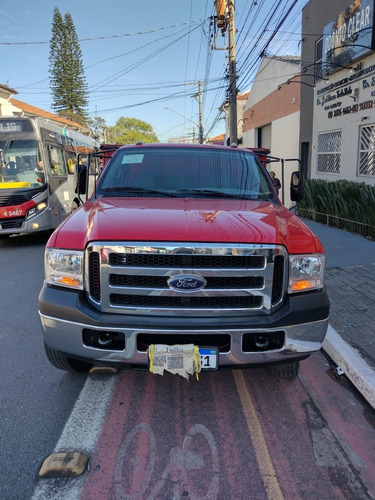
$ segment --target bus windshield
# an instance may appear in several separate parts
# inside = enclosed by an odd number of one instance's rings
[[[11,135],[5,140],[0,140],[0,151],[1,155],[0,174],[0,187],[11,187],[15,189],[20,188],[24,189],[29,187],[34,188],[42,186],[45,182],[45,177],[39,148],[37,140],[28,140],[14,139]]]

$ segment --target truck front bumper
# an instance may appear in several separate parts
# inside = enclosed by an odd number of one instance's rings
[[[71,357],[89,361],[94,364],[119,368],[147,366],[146,346],[140,343],[140,338],[145,339],[151,343],[168,343],[171,338],[175,339],[175,343],[193,343],[203,346],[216,346],[219,338],[229,341],[219,348],[219,367],[239,365],[258,365],[285,361],[306,357],[321,348],[328,327],[329,305],[328,296],[324,290],[287,297],[282,307],[270,315],[210,318],[195,317],[187,318],[114,314],[102,314],[87,302],[84,293],[44,285],[39,297],[39,311],[45,342],[50,347]],[[87,338],[99,337],[103,334],[123,339],[123,347],[111,348],[111,344],[104,346],[98,344],[87,342]],[[265,346],[256,347],[256,343],[253,339],[271,339],[278,338],[278,342]]]

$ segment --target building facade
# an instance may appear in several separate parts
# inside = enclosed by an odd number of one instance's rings
[[[48,120],[64,128],[77,131],[87,135],[90,133],[89,129],[77,123],[41,109],[13,98],[18,92],[14,89],[0,83],[0,116],[37,116]]]
[[[291,171],[298,170],[299,165],[295,159],[299,158],[299,145],[300,101],[300,57],[265,57],[262,61],[244,107],[243,118],[243,147],[256,148],[269,148],[272,156],[281,160],[268,164],[268,171],[275,171],[276,177],[280,179],[282,187],[280,195],[282,201],[286,206],[290,206],[289,187]]]
[[[374,0],[311,0],[302,11],[301,75],[305,83],[301,87],[300,150],[304,171],[308,177],[333,181],[343,179],[375,185],[375,86],[374,19]]]

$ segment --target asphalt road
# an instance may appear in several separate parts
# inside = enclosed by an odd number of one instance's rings
[[[44,248],[48,234],[13,237],[0,241],[1,276],[0,281],[0,307],[1,327],[0,331],[1,349],[0,376],[0,494],[1,500],[25,500],[30,498],[42,460],[49,454],[61,432],[86,379],[84,376],[66,374],[55,369],[47,362],[44,352],[38,314],[37,300],[43,278],[43,260]]]

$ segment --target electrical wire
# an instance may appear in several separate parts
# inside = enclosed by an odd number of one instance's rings
[[[173,28],[174,32],[148,42],[132,50],[100,60],[86,67],[85,71],[98,66],[103,63],[153,48],[145,56],[90,86],[89,91],[90,103],[108,102],[113,98],[120,99],[132,95],[132,103],[114,107],[105,106],[100,110],[96,110],[95,114],[106,113],[139,107],[152,103],[184,100],[184,110],[190,108],[190,115],[196,114],[197,104],[191,98],[196,92],[197,81],[201,82],[202,101],[205,135],[208,136],[218,124],[221,116],[220,107],[227,99],[227,65],[223,56],[225,51],[214,51],[214,40],[215,33],[213,17],[215,12],[212,0],[206,0],[204,17],[192,22],[192,0],[189,5],[189,21],[147,31],[80,39],[81,42],[150,34]],[[238,93],[249,89],[254,80],[263,56],[273,52],[280,53],[295,52],[300,38],[300,17],[302,8],[309,0],[279,0],[270,6],[270,0],[247,1],[243,3],[239,0],[240,6],[236,14],[237,41],[236,39]],[[185,64],[183,81],[169,81],[127,85],[116,83],[120,78],[160,55],[167,52],[172,45],[185,41]],[[221,69],[212,75],[213,61],[222,58],[223,62]],[[199,31],[199,48],[193,54],[192,37]],[[26,45],[50,42],[26,42],[10,43],[0,42],[0,45]],[[34,94],[43,95],[43,90],[35,87]],[[20,88],[29,88],[33,85],[40,85],[43,80]],[[202,61],[203,46],[206,46],[205,61]],[[201,67],[205,68],[202,75],[198,75]],[[158,47],[166,38],[171,40]],[[136,95],[140,98],[138,102],[133,102]],[[212,16],[206,16],[211,8]]]

